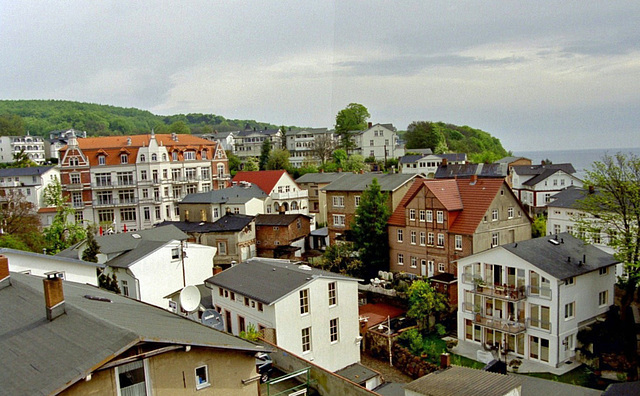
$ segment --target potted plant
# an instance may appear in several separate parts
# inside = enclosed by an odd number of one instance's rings
[[[483,291],[483,288],[485,285],[486,284],[482,278],[478,276],[477,276],[473,278],[473,283],[476,290],[476,291],[481,292]]]
[[[509,366],[514,373],[517,373],[521,364],[522,364],[522,361],[518,359],[513,359],[509,362]]]
[[[480,304],[475,304],[473,310],[475,315],[476,321],[476,322],[480,322],[481,320],[481,316],[482,308]]]

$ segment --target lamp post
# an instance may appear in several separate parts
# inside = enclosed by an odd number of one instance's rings
[[[392,354],[392,349],[391,332],[392,334],[390,323],[390,317],[388,314],[387,321],[387,325],[385,325],[381,323],[378,327],[378,331],[383,331],[385,326],[386,328],[387,326],[387,335],[388,343],[389,363],[391,367],[393,367]]]

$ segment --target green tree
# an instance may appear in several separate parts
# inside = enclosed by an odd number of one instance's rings
[[[355,147],[355,143],[353,140],[353,132],[367,129],[367,121],[370,117],[370,115],[367,108],[361,104],[355,103],[351,103],[344,109],[340,110],[336,116],[335,133],[340,139],[340,146],[349,154]]]
[[[418,280],[413,282],[409,288],[408,295],[409,309],[407,313],[408,317],[415,319],[418,325],[421,330],[431,330],[430,320],[430,316],[434,315],[438,315],[447,311],[447,300],[446,296],[438,292],[430,285],[429,281]]]
[[[176,121],[169,126],[168,131],[169,133],[184,134],[189,134],[192,132],[191,131],[188,125],[183,121]]]
[[[68,199],[63,198],[60,182],[56,179],[45,188],[43,194],[45,205],[50,207],[55,206],[57,210],[51,225],[45,228],[43,233],[47,249],[48,254],[55,254],[86,238],[86,233],[82,225],[71,221],[75,216],[75,211],[69,204]]]
[[[446,140],[441,128],[436,124],[430,122],[420,121],[411,123],[408,127],[405,136],[407,140],[406,145],[406,149],[419,149],[430,148],[435,153],[442,153],[446,151]]]
[[[276,149],[271,151],[267,162],[265,168],[268,170],[276,170],[283,169],[287,170],[290,166],[289,162],[289,158],[290,154],[287,150],[280,149]]]
[[[365,161],[363,156],[358,154],[353,154],[344,162],[344,170],[350,172],[359,172],[365,169]]]
[[[87,227],[86,232],[87,237],[86,242],[86,247],[82,253],[82,260],[90,262],[97,263],[98,259],[97,255],[98,255],[100,251],[100,247],[95,238],[95,227]]]
[[[261,152],[259,160],[259,170],[265,170],[268,161],[270,156],[272,146],[271,145],[271,141],[267,138],[266,137],[261,147]]]
[[[21,168],[32,167],[37,166],[37,164],[29,158],[29,157],[24,151],[24,149],[21,149],[20,151],[13,154],[13,156],[14,162],[9,165],[8,167],[13,168]]]
[[[543,214],[538,214],[534,219],[534,220],[531,226],[532,234],[532,238],[536,238],[541,237],[546,235],[546,223],[547,219],[545,215]]]
[[[368,188],[362,193],[359,205],[356,210],[356,218],[351,227],[353,235],[354,245],[364,266],[361,276],[365,279],[374,278],[380,270],[388,271],[389,267],[389,249],[387,227],[387,222],[390,215],[390,210],[387,204],[388,194],[382,193],[378,180],[374,178]]]
[[[39,231],[40,227],[40,222],[35,205],[27,200],[24,194],[17,189],[7,189],[5,190],[0,190],[0,197],[3,202],[0,205],[0,236],[1,238],[0,245],[6,247],[11,247],[19,249],[40,252],[43,246],[43,241]]]
[[[253,323],[249,323],[247,326],[245,331],[241,331],[239,335],[239,337],[250,341],[258,341],[258,339],[262,337],[262,334],[258,331]]]
[[[260,170],[258,160],[254,157],[250,157],[245,160],[243,171],[256,171]]]
[[[226,153],[229,165],[230,173],[233,177],[240,170],[241,162],[240,158],[234,154],[229,150],[227,150]]]
[[[4,114],[0,116],[0,136],[23,136],[25,133],[24,121],[21,117],[15,114]]]
[[[362,262],[358,257],[358,255],[354,248],[353,243],[347,242],[343,242],[328,246],[322,257],[322,268],[329,271],[339,273],[346,275],[357,276],[361,275],[362,266]]]
[[[107,273],[103,272],[97,267],[99,287],[103,289],[111,291],[118,294],[121,294],[121,290],[119,286],[116,273]]]
[[[626,315],[626,309],[632,301],[640,280],[640,157],[630,153],[627,155],[619,153],[614,156],[605,155],[601,161],[596,161],[584,180],[585,185],[594,187],[594,193],[586,194],[584,198],[578,202],[578,209],[590,214],[596,218],[597,222],[581,221],[579,225],[593,232],[598,227],[609,231],[609,245],[616,251],[615,257],[623,263],[627,277],[623,283],[624,293],[621,303],[622,308],[621,313]]]

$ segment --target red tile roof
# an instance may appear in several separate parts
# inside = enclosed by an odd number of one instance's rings
[[[460,179],[456,180],[458,189],[462,198],[464,208],[449,230],[450,232],[462,234],[473,234],[482,220],[492,202],[499,192],[502,185],[507,183],[503,179],[485,178],[478,178],[476,182],[472,184],[470,179]]]
[[[271,170],[267,171],[241,171],[236,174],[231,182],[238,182],[243,181],[252,183],[256,185],[267,194],[270,195],[273,189],[277,183],[286,172],[285,170]]]
[[[150,134],[144,134],[142,135],[113,136],[78,138],[78,146],[82,149],[91,149],[131,147],[140,147],[147,146],[151,136]],[[192,148],[197,148],[202,145],[208,146],[214,142],[195,136],[186,134],[180,134],[176,135],[178,141],[174,141],[169,134],[156,134],[155,137],[157,143],[168,147],[175,146],[181,147],[186,146],[192,146]],[[131,139],[131,145],[128,145],[128,139]]]
[[[463,204],[460,192],[459,192],[456,184],[456,180],[450,179],[446,179],[444,180],[428,180],[424,182],[427,187],[448,211],[454,211],[463,209]]]
[[[406,310],[397,307],[382,303],[376,304],[367,304],[359,307],[359,316],[362,318],[367,318],[367,328],[378,325],[381,323],[386,321],[388,316],[392,319],[399,316],[404,314]]]
[[[424,185],[424,179],[418,178],[414,179],[413,183],[405,195],[400,202],[395,210],[390,217],[388,221],[389,225],[401,226],[405,226],[405,210],[406,206],[413,198],[416,194]]]

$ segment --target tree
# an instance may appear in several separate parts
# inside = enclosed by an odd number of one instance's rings
[[[311,151],[315,157],[320,161],[322,167],[330,159],[333,152],[335,148],[335,142],[330,134],[323,134],[315,136],[313,147]]]
[[[5,190],[0,190],[0,245],[4,247],[11,247],[23,250],[28,250],[37,252],[41,251],[43,244],[42,238],[40,232],[40,223],[35,205],[27,200],[24,194],[19,189],[7,189]]]
[[[20,151],[13,154],[14,162],[7,167],[14,168],[20,168],[33,167],[38,165],[24,152],[24,149],[21,149]]]
[[[233,177],[240,170],[241,162],[240,158],[233,153],[229,150],[226,150],[226,154],[228,161],[230,173]]]
[[[24,135],[25,131],[24,123],[23,118],[19,116],[14,114],[5,114],[0,116],[0,136],[20,136]]]
[[[362,261],[358,258],[358,254],[354,249],[353,244],[348,242],[344,242],[328,246],[322,257],[322,268],[329,271],[339,273],[346,275],[359,276],[362,268]]]
[[[56,179],[45,188],[43,194],[45,205],[50,207],[55,205],[56,209],[56,214],[51,225],[44,229],[44,237],[48,254],[55,254],[86,238],[86,232],[82,225],[69,221],[75,217],[75,211],[69,204],[68,199],[63,198],[60,182]]]
[[[447,298],[443,294],[439,293],[432,287],[428,281],[417,280],[413,282],[409,288],[408,292],[409,308],[407,313],[408,317],[415,319],[421,330],[431,330],[430,320],[430,316],[439,314],[447,311]]]
[[[86,243],[86,247],[82,254],[82,260],[90,262],[97,263],[98,259],[97,255],[98,255],[100,251],[100,247],[95,238],[95,227],[87,227],[86,232],[87,236]]]
[[[365,279],[374,278],[380,270],[388,271],[389,267],[389,249],[387,227],[387,221],[390,215],[390,210],[387,204],[388,194],[382,193],[377,179],[374,178],[368,188],[362,193],[359,205],[356,210],[356,218],[351,227],[354,241],[354,247],[358,250],[360,258],[364,266],[361,276]]]
[[[344,170],[350,172],[359,172],[365,169],[365,161],[363,156],[358,154],[353,154],[344,162]]]
[[[445,136],[440,126],[430,122],[421,121],[417,122],[412,122],[408,127],[405,135],[406,139],[406,149],[419,149],[430,148],[435,153],[443,153],[447,151],[447,146]]]
[[[239,337],[250,341],[258,341],[258,339],[262,337],[262,333],[258,331],[253,323],[249,323],[246,328],[246,330],[240,332]]]
[[[250,157],[245,160],[243,171],[256,171],[260,170],[259,166],[258,161],[255,157]]]
[[[168,131],[169,133],[184,134],[191,134],[191,131],[188,125],[183,121],[176,121],[169,126]]]
[[[288,169],[290,165],[289,162],[289,157],[290,155],[288,150],[276,149],[271,151],[267,162],[265,167],[267,170],[271,170]]]
[[[594,193],[587,194],[577,205],[579,209],[597,218],[597,222],[582,221],[580,225],[592,231],[601,227],[609,231],[609,244],[616,251],[615,257],[623,263],[627,277],[623,283],[624,293],[621,303],[621,314],[626,315],[626,309],[632,301],[640,279],[640,157],[630,154],[626,155],[619,153],[614,156],[605,155],[602,160],[594,163],[591,171],[587,171],[584,185],[593,186]]]
[[[261,147],[261,152],[259,160],[259,170],[265,170],[267,162],[268,162],[271,151],[271,141],[267,138],[266,137]]]
[[[355,103],[351,103],[344,109],[339,111],[336,117],[335,132],[340,138],[340,146],[349,154],[355,147],[355,143],[352,138],[353,132],[367,129],[367,120],[371,117],[366,107],[361,104]]]
[[[532,234],[532,238],[536,238],[541,237],[546,235],[546,223],[547,219],[545,215],[543,214],[538,214],[534,219],[534,220],[531,226]]]

